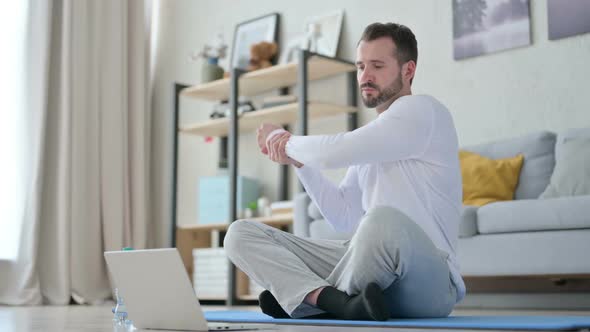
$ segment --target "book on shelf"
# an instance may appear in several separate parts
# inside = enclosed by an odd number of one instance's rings
[[[270,203],[270,207],[272,215],[284,214],[293,212],[294,202],[292,201],[278,201]]]
[[[193,286],[198,297],[223,297],[227,294],[228,276],[228,261],[223,248],[196,248],[192,250],[193,256]]]

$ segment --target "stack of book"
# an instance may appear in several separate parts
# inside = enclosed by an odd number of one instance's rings
[[[228,260],[223,248],[198,248],[193,250],[193,283],[196,295],[200,298],[223,298],[227,296],[228,284]]]

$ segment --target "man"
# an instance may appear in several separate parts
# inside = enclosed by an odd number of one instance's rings
[[[459,272],[456,254],[462,195],[457,138],[452,118],[447,109],[433,97],[423,95],[413,96],[411,90],[417,62],[417,42],[411,30],[403,25],[374,23],[366,28],[357,46],[357,76],[364,105],[376,109],[379,117],[355,131],[335,135],[295,136],[277,126],[264,124],[258,129],[258,142],[262,152],[277,163],[294,165],[299,178],[311,198],[328,222],[337,230],[355,232],[350,241],[339,241],[301,238],[263,224],[241,220],[231,224],[225,239],[225,249],[232,262],[267,290],[260,295],[260,306],[265,313],[277,318],[322,317],[383,320],[393,317],[446,317],[465,295],[465,286]],[[320,169],[347,167],[347,173],[338,187],[321,175]]]

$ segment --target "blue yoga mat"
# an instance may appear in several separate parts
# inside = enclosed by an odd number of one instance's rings
[[[574,330],[590,328],[590,316],[452,316],[445,318],[419,319],[392,319],[388,321],[362,321],[340,320],[308,319],[275,319],[260,312],[248,311],[209,311],[204,313],[206,318],[210,322],[247,323],[260,323],[302,325],[351,326],[380,327],[438,328],[481,329],[536,330]]]

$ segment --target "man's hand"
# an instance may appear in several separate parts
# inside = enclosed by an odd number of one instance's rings
[[[266,145],[266,141],[269,134],[273,131],[277,129],[281,129],[282,127],[272,124],[263,123],[257,130],[257,139],[258,145],[262,153],[266,155],[268,154],[268,150]]]
[[[268,135],[275,130],[283,128],[281,127],[270,124],[262,124],[257,131],[257,141],[262,153],[268,155],[271,160],[280,164],[292,164],[299,168],[303,166],[303,164],[287,156],[285,147],[292,134],[287,131],[277,134],[268,140]]]
[[[269,159],[280,164],[291,164],[292,160],[287,156],[285,147],[291,135],[289,132],[283,132],[285,133],[278,134],[272,137],[267,143],[267,147]]]

